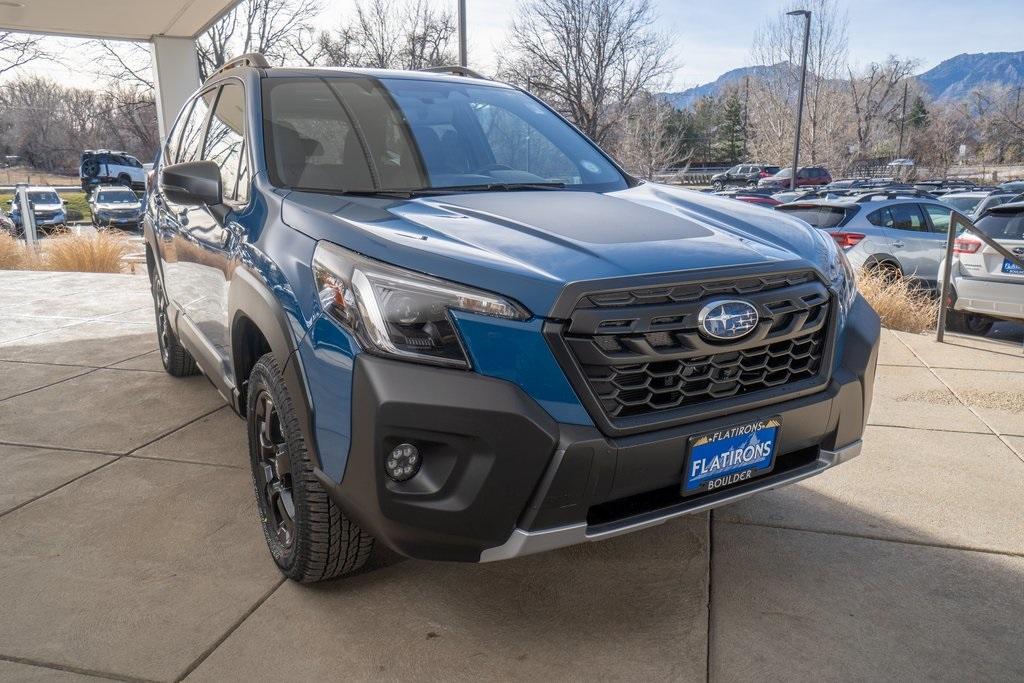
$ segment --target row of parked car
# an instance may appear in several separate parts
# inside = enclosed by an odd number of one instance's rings
[[[953,208],[976,222],[976,226],[1012,253],[1024,257],[1024,181],[1009,182],[997,187],[980,187],[968,181],[926,181],[912,185],[895,182],[891,179],[842,179],[819,188],[771,193],[758,187],[719,192],[736,199],[780,210],[829,233],[855,268],[879,269],[892,277],[908,278],[936,291],[940,283],[951,215]],[[956,330],[984,335],[998,319],[1024,320],[1024,269],[970,233],[957,236],[951,268],[953,293],[948,303],[950,326]]]
[[[62,199],[54,188],[45,186],[21,186],[16,189],[13,197],[8,203],[8,212],[0,206],[0,228],[15,236],[22,233],[22,199],[25,194],[32,208],[37,230],[45,232],[67,227],[69,220],[69,211],[66,200]],[[124,185],[97,185],[90,191],[88,198],[92,225],[97,228],[108,227],[137,230],[141,228],[144,204],[134,190]]]

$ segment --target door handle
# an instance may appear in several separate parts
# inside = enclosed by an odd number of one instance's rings
[[[896,248],[901,248],[905,246],[905,243],[902,241],[896,241],[892,243],[892,246]]]

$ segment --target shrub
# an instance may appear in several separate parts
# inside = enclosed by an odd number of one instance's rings
[[[93,236],[82,236],[71,234],[60,235],[46,241],[42,257],[43,268],[47,270],[102,273],[122,273],[124,259],[130,248],[124,236],[117,232],[102,230]]]
[[[858,287],[861,293],[879,315],[883,326],[894,330],[918,333],[934,328],[937,322],[938,302],[931,294],[904,278],[895,277],[881,269],[861,270],[858,276]]]
[[[20,268],[25,256],[25,248],[21,242],[5,232],[0,232],[0,270],[12,270]]]

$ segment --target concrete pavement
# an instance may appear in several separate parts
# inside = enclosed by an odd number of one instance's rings
[[[159,368],[146,279],[135,276],[0,272],[0,546],[0,681],[340,679],[628,679],[633,680],[1024,679],[1024,413],[1024,358],[1019,343],[956,337],[940,346],[924,336],[885,332],[877,392],[862,457],[811,480],[630,536],[492,565],[459,565],[405,561],[382,552],[368,571],[346,580],[310,587],[283,582],[266,551],[253,504],[243,426],[203,378],[174,380]]]

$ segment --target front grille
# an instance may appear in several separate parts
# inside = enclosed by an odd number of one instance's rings
[[[771,391],[820,380],[829,348],[830,300],[829,290],[810,271],[697,282],[646,288],[590,293],[581,297],[558,336],[574,362],[569,371],[579,376],[590,397],[589,407],[599,409],[612,426],[626,422],[691,414],[730,400],[734,403],[759,400]],[[738,340],[715,341],[698,333],[698,313],[709,302],[724,298],[737,298],[757,307],[760,319],[754,330]]]

